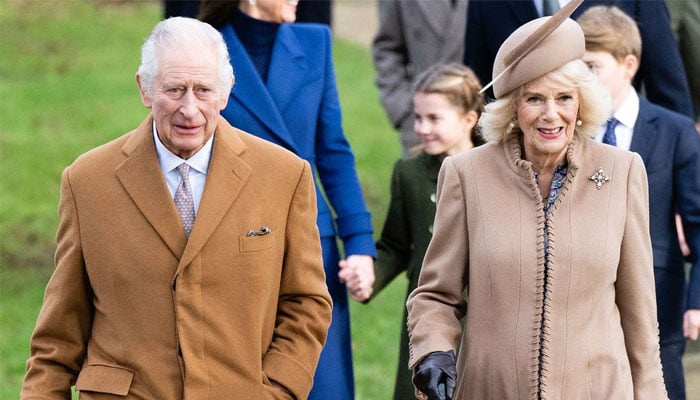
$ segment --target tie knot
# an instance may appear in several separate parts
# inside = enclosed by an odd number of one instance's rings
[[[184,163],[181,163],[177,168],[183,179],[187,179],[188,178],[190,166],[188,164]]]
[[[619,122],[616,118],[612,117],[608,119],[606,129],[602,141],[603,143],[615,146],[617,145],[615,129]]]

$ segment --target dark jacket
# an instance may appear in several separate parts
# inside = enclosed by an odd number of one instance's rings
[[[437,180],[442,158],[422,153],[414,157],[397,161],[394,168],[391,186],[391,201],[380,239],[377,243],[377,258],[375,262],[375,282],[373,286],[373,296],[375,296],[397,276],[405,271],[409,281],[406,297],[416,287],[424,255],[432,236],[432,227],[436,209],[435,199]],[[395,388],[394,399],[401,400],[414,398],[414,390],[411,378],[411,372],[408,368],[408,342],[406,322],[405,307],[402,322],[400,356]]]
[[[638,23],[643,45],[640,67],[635,80],[636,87],[643,83],[647,97],[653,102],[692,117],[693,112],[689,90],[681,57],[670,26],[668,8],[663,0],[585,0],[571,16],[574,20],[587,9],[595,5],[616,6],[632,17]],[[521,25],[539,17],[533,1],[513,0],[504,1],[470,0],[468,11],[464,60],[466,65],[470,66],[482,82],[490,82],[492,77],[493,62],[500,46],[507,37]]]
[[[656,286],[661,344],[674,341],[684,341],[682,330],[682,315],[686,308],[700,309],[700,215],[700,144],[692,120],[655,105],[640,97],[639,115],[635,123],[630,150],[640,154],[646,167],[649,182],[650,228],[657,281]],[[685,281],[684,261],[680,250],[675,222],[675,213],[681,214],[687,243],[693,255],[691,278],[688,289],[684,291]]]

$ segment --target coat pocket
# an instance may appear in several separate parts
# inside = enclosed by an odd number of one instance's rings
[[[239,250],[242,252],[253,252],[267,249],[271,248],[276,244],[277,240],[277,231],[271,231],[267,234],[259,235],[245,236],[239,237]]]
[[[83,367],[77,379],[75,387],[79,391],[107,393],[122,396],[128,395],[133,378],[135,372],[118,366],[104,365],[88,365]]]

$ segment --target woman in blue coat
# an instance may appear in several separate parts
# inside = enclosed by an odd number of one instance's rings
[[[222,115],[234,126],[292,151],[309,162],[316,173],[318,215],[317,222],[321,237],[327,283],[334,302],[332,325],[316,371],[310,399],[354,399],[354,392],[348,302],[345,285],[338,280],[338,262],[340,258],[336,237],[341,238],[348,261],[359,270],[372,271],[375,253],[370,216],[365,205],[355,167],[354,157],[343,132],[331,49],[332,39],[329,27],[318,24],[294,24],[297,1],[281,0],[245,0],[228,2],[214,1],[202,3],[200,18],[218,28],[226,41],[235,75],[235,82],[228,104]]]

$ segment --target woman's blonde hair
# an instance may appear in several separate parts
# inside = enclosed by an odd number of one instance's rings
[[[528,85],[538,82],[550,82],[575,88],[579,95],[579,113],[578,118],[581,122],[580,126],[575,126],[575,134],[584,137],[593,137],[599,128],[610,115],[611,109],[611,100],[608,90],[600,83],[595,75],[582,60],[573,60],[558,69],[527,83],[505,95],[501,98],[486,105],[478,124],[481,130],[481,134],[487,142],[498,143],[507,140],[510,136],[520,134],[521,130],[517,125],[516,114],[518,101],[524,93]],[[511,123],[516,125],[511,129]]]

